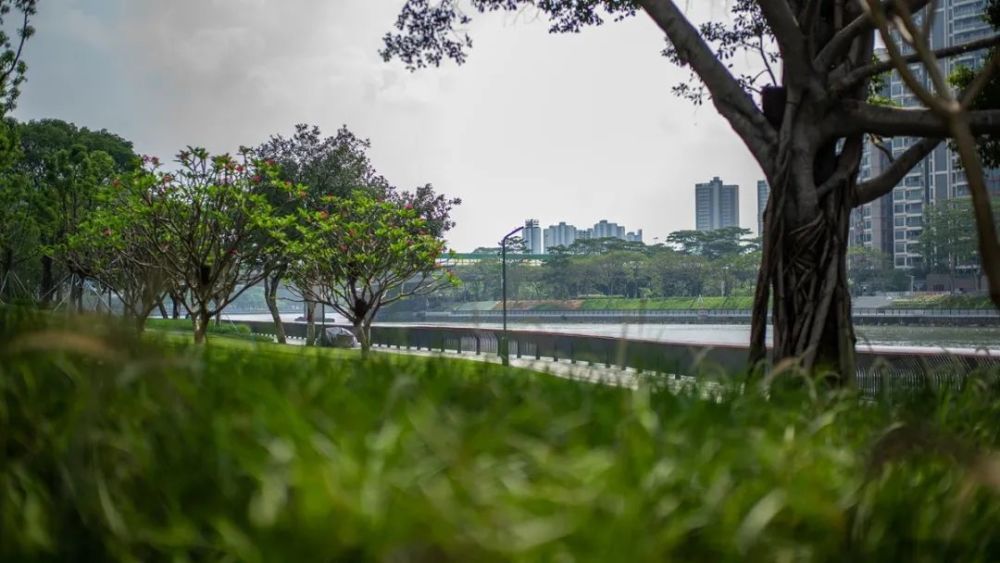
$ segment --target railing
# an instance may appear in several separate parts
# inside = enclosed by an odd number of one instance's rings
[[[508,310],[508,317],[548,317],[552,318],[575,317],[660,317],[683,318],[712,317],[749,317],[752,312],[748,309],[635,309],[609,310]],[[1000,319],[1000,312],[995,309],[919,309],[857,308],[852,311],[853,317],[926,317]],[[497,310],[425,312],[426,319],[442,319],[460,317],[500,318],[503,312]]]
[[[667,375],[699,377],[740,375],[747,370],[748,350],[745,346],[701,345],[534,331],[508,330],[511,357],[595,365]],[[889,389],[913,389],[962,385],[970,375],[989,372],[987,376],[995,378],[1000,372],[1000,352],[983,350],[942,350],[873,346],[858,348],[856,383],[866,395],[875,396]],[[371,336],[376,347],[490,355],[498,354],[500,330],[486,328],[405,326],[373,326]],[[305,338],[307,326],[303,323],[285,323],[286,334],[292,338]],[[274,334],[273,325],[269,322],[243,322],[256,334]]]

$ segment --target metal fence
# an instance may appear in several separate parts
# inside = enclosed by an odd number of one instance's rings
[[[594,365],[661,374],[697,377],[728,377],[745,373],[748,359],[748,347],[719,345],[708,346],[538,331],[510,330],[508,334],[510,357]],[[986,377],[995,382],[1000,371],[1000,352],[984,350],[940,350],[878,346],[858,346],[856,384],[866,395],[875,396],[889,390],[914,390],[963,385],[972,377]],[[492,355],[499,353],[500,330],[488,328],[434,326],[374,326],[371,333],[373,346],[385,348]],[[246,325],[256,334],[274,335],[273,323],[268,322],[239,322]],[[305,323],[285,323],[285,332],[291,338],[306,338]]]

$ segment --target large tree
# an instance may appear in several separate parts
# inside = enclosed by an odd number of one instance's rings
[[[255,157],[274,163],[278,168],[278,178],[291,185],[302,186],[302,197],[288,198],[285,189],[273,188],[265,192],[270,203],[282,213],[291,214],[301,209],[316,209],[324,197],[349,197],[356,189],[382,194],[388,190],[388,184],[376,171],[366,153],[372,144],[343,126],[332,136],[324,136],[320,128],[314,125],[298,124],[291,136],[275,134],[254,150]],[[291,258],[284,247],[275,247],[272,254],[263,258],[270,262],[269,275],[264,278],[265,301],[273,319],[278,341],[284,343],[286,338],[277,303],[277,293],[288,272]],[[315,330],[315,302],[306,301],[308,342],[312,343]],[[286,235],[293,238],[297,236],[295,229],[289,229]],[[299,294],[309,294],[300,290]]]
[[[22,184],[20,206],[28,210],[40,242],[37,254],[40,259],[39,301],[49,304],[61,290],[63,277],[71,280],[72,302],[79,307],[87,267],[80,258],[69,254],[67,244],[94,206],[98,187],[110,181],[113,175],[137,169],[139,162],[130,142],[106,130],[94,131],[61,120],[46,119],[18,124],[16,129],[20,152],[6,176]]]
[[[470,0],[471,8],[480,12],[534,8],[550,18],[552,32],[575,32],[586,26],[644,13],[666,34],[670,59],[691,69],[701,85],[681,89],[679,93],[699,99],[701,88],[755,157],[771,187],[762,240],[762,261],[756,292],[751,335],[751,359],[754,364],[764,359],[768,307],[773,307],[773,358],[798,358],[805,370],[828,370],[848,380],[853,376],[855,337],[851,320],[846,261],[850,209],[888,194],[900,179],[945,138],[955,136],[966,147],[971,134],[1000,132],[1000,111],[987,110],[966,111],[969,96],[957,101],[939,82],[936,62],[925,65],[934,82],[935,95],[926,95],[907,66],[1000,43],[998,36],[932,52],[917,28],[904,26],[929,0],[737,0],[731,3],[733,25],[710,23],[697,28],[685,15],[682,7],[672,0],[595,0],[536,2],[529,0]],[[471,20],[456,0],[407,0],[396,23],[397,31],[385,35],[384,58],[398,57],[411,68],[440,64],[445,57],[463,63],[472,40],[459,29]],[[881,176],[857,182],[865,135],[924,137],[895,160]],[[898,69],[927,109],[905,109],[868,103],[870,78],[893,68]],[[759,102],[751,93],[755,77],[735,74],[729,60],[741,50],[762,53],[766,72],[781,83],[761,90]],[[990,214],[976,207],[983,260],[1000,263],[1000,252]],[[883,38],[893,62],[872,61],[877,30]],[[1000,276],[998,272],[990,293],[1000,305]],[[896,40],[911,40],[915,54],[905,54]],[[972,193],[980,203],[988,196],[975,184]]]

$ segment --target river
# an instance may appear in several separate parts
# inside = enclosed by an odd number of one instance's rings
[[[667,324],[556,323],[508,323],[511,330],[527,330],[616,337],[620,338],[714,345],[744,345],[748,343],[750,329],[748,325]],[[859,344],[864,343],[881,346],[969,348],[975,349],[986,348],[1000,351],[1000,327],[949,327],[903,326],[856,326]],[[270,314],[223,315],[234,320],[271,320]],[[497,323],[484,323],[475,325],[455,323],[446,326],[466,327],[501,328]],[[345,323],[344,318],[328,314],[328,323]],[[282,318],[288,321],[294,321],[300,314],[282,314]],[[375,323],[389,326],[410,325],[414,323]]]

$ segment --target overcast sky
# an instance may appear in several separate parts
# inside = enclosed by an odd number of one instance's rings
[[[531,217],[546,226],[563,220],[586,228],[602,218],[643,230],[648,244],[672,231],[694,227],[694,184],[716,176],[740,186],[741,225],[756,230],[756,181],[764,176],[740,141],[710,105],[698,108],[671,95],[670,87],[688,77],[662,57],[663,36],[645,15],[571,35],[548,35],[546,23],[528,16],[495,15],[477,18],[471,29],[475,45],[467,64],[408,73],[399,62],[383,63],[377,52],[403,1],[393,0],[45,0],[40,3],[36,35],[27,46],[28,77],[16,116],[22,120],[51,117],[117,133],[133,141],[138,152],[168,158],[188,144],[224,152],[261,142],[273,133],[289,134],[296,122],[316,123],[331,135],[342,124],[372,141],[373,164],[395,185],[406,188],[430,182],[441,192],[464,199],[448,241],[460,252],[495,243],[506,231]],[[722,8],[708,9],[701,0],[688,7],[696,19],[725,17]]]

